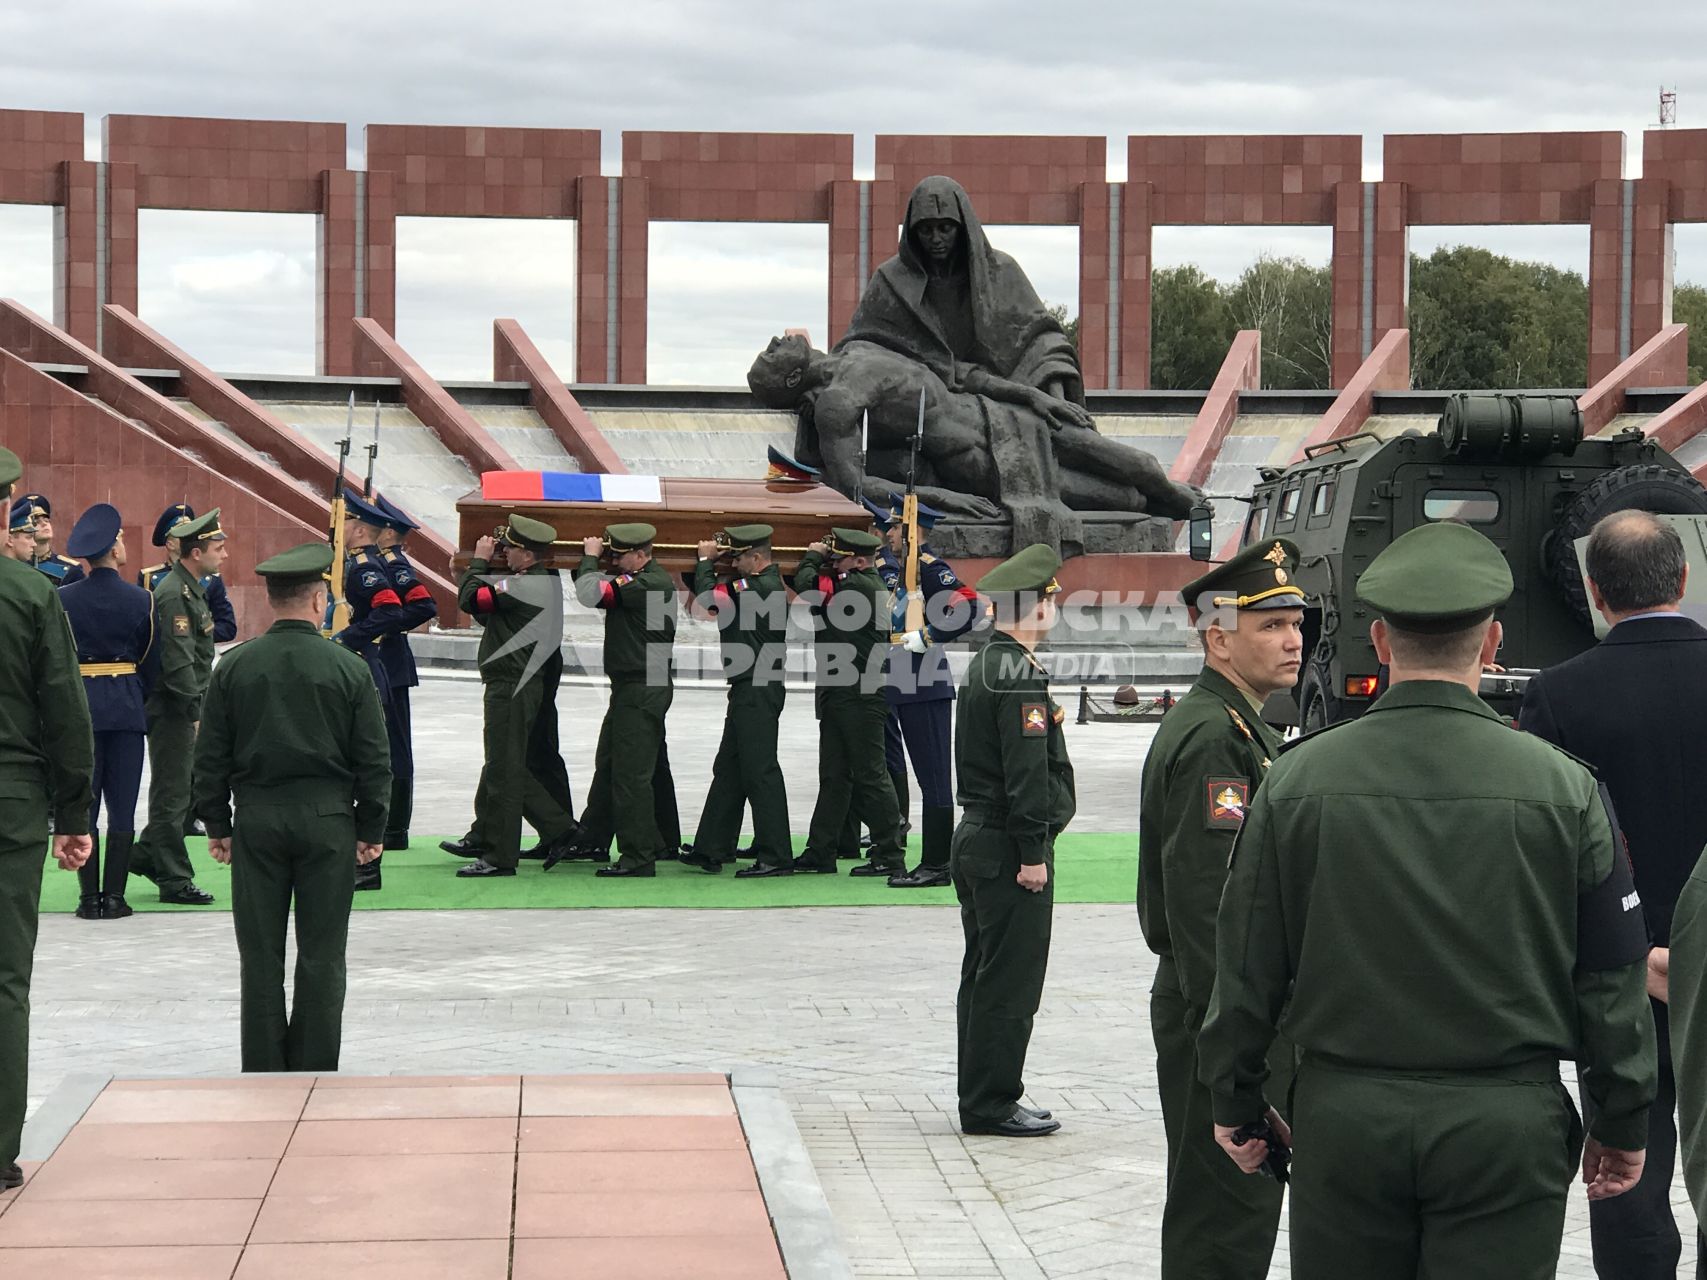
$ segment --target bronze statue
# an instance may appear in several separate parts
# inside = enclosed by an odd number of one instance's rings
[[[764,404],[798,412],[796,452],[803,462],[822,467],[824,482],[846,495],[886,503],[905,483],[921,388],[925,396],[925,426],[917,478],[920,500],[960,520],[1012,519],[1014,545],[1043,541],[1058,547],[1079,542],[1078,511],[1141,512],[1183,520],[1197,493],[1170,480],[1152,455],[1100,436],[1087,409],[1075,350],[1013,259],[991,247],[962,187],[946,177],[930,177],[913,191],[897,255],[878,267],[844,336],[830,353],[818,352],[799,336],[774,339],[748,372],[749,386]],[[865,416],[869,416],[868,457],[860,458]]]

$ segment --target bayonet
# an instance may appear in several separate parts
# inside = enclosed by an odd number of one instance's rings
[[[368,462],[363,491],[363,499],[371,499],[373,495],[376,457],[379,450],[379,441],[381,410],[380,403],[376,397],[374,408],[373,439],[367,447]]]

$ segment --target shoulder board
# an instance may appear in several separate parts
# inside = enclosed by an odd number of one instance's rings
[[[1317,739],[1330,732],[1356,722],[1352,719],[1345,719],[1322,727],[1289,740],[1284,741],[1279,748],[1279,754],[1284,754],[1298,747],[1307,742]]]
[[[1598,781],[1601,776],[1599,771],[1594,765],[1570,752],[1561,746],[1535,734],[1527,734],[1526,736],[1535,738],[1544,743],[1553,750],[1586,770]]]
[[[933,554],[926,552],[920,552],[920,562],[926,564],[933,564],[938,562],[938,558]]]
[[[1227,705],[1226,712],[1233,724],[1248,741],[1255,741],[1254,735],[1245,720],[1235,708]]]
[[[397,559],[397,548],[393,547],[384,548],[380,553],[381,559],[387,561],[391,561]]]

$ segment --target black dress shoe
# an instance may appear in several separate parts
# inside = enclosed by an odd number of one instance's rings
[[[888,878],[904,874],[905,867],[899,868],[871,861],[867,861],[850,868],[848,873],[850,877],[869,877],[882,876]]]
[[[458,869],[455,874],[460,878],[503,877],[514,877],[517,873],[514,867],[503,867],[487,862],[484,857],[479,857],[469,864]]]
[[[596,877],[607,878],[650,878],[656,876],[656,867],[652,864],[625,866],[620,863],[613,865],[601,867],[595,872]]]
[[[216,897],[191,883],[179,889],[161,892],[159,900],[163,904],[202,906],[213,904]]]
[[[797,868],[791,867],[784,867],[760,862],[756,862],[751,866],[737,870],[735,874],[736,878],[763,878],[792,875]]]
[[[947,868],[921,865],[915,871],[891,876],[888,882],[889,887],[903,888],[945,887],[952,883],[950,872]]]
[[[446,852],[461,858],[480,858],[485,851],[465,839],[455,841],[447,840],[439,842],[439,847]]]
[[[1047,1109],[1028,1107],[1022,1104],[1016,1104],[1016,1109],[1038,1120],[1047,1121],[1052,1119],[1052,1112]]]
[[[389,834],[384,837],[382,846],[384,851],[394,851],[407,850],[410,845],[410,839],[407,833],[400,833],[396,834]]]
[[[583,861],[604,864],[611,862],[608,850],[578,846],[568,841],[559,841],[554,843],[544,855],[544,870],[549,871],[561,862],[568,861]]]
[[[125,918],[131,916],[135,913],[122,895],[114,894],[103,894],[102,918],[108,920]]]
[[[75,912],[76,918],[90,920],[98,920],[103,918],[104,895],[98,893],[82,895]]]
[[[1053,1119],[1040,1119],[1025,1108],[1017,1108],[1006,1120],[994,1123],[962,1122],[962,1132],[969,1135],[982,1135],[1012,1137],[1039,1137],[1054,1133],[1060,1129],[1060,1122]]]
[[[792,870],[799,874],[811,874],[834,875],[839,874],[839,869],[834,865],[825,865],[808,862],[803,862],[797,859],[792,866]]]
[[[679,859],[682,865],[693,868],[708,874],[720,874],[723,866],[723,860],[702,857],[690,851],[684,851]]]
[[[24,1180],[24,1176],[20,1166],[15,1161],[0,1169],[0,1190],[10,1190],[21,1186]]]

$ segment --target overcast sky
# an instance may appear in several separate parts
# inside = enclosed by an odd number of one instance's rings
[[[606,173],[619,172],[622,129],[842,131],[855,134],[856,176],[870,176],[876,133],[1084,133],[1109,135],[1110,178],[1124,179],[1127,133],[1351,132],[1365,137],[1365,177],[1379,178],[1383,132],[1617,129],[1627,134],[1626,176],[1640,175],[1641,131],[1656,119],[1659,85],[1676,86],[1681,127],[1707,125],[1707,5],[1681,0],[1622,7],[1584,0],[1439,0],[1423,9],[1335,0],[1279,5],[1202,0],[1193,7],[1115,0],[1044,6],[1000,0],[771,5],[659,0],[590,4],[450,4],[440,0],[266,3],[243,0],[67,0],[0,6],[0,106],[82,111],[89,124],[88,157],[98,159],[101,116],[134,113],[346,121],[353,165],[359,165],[366,122],[601,128]],[[315,222],[311,216],[142,213],[139,308],[146,319],[220,369],[308,373],[313,364]],[[649,364],[653,381],[735,384],[771,333],[801,325],[821,340],[826,328],[826,230],[821,226],[652,225]],[[398,337],[439,376],[490,377],[492,317],[518,317],[566,376],[572,368],[573,225],[567,222],[402,219],[399,228]],[[1327,228],[1256,230],[1158,228],[1157,265],[1192,261],[1227,279],[1264,251],[1328,261]],[[51,211],[0,204],[0,293],[51,313]],[[1413,228],[1413,252],[1465,241],[1587,272],[1588,228]],[[1017,255],[1045,299],[1076,309],[1076,230],[993,227],[992,240]],[[1707,282],[1707,224],[1678,228],[1677,278]]]

